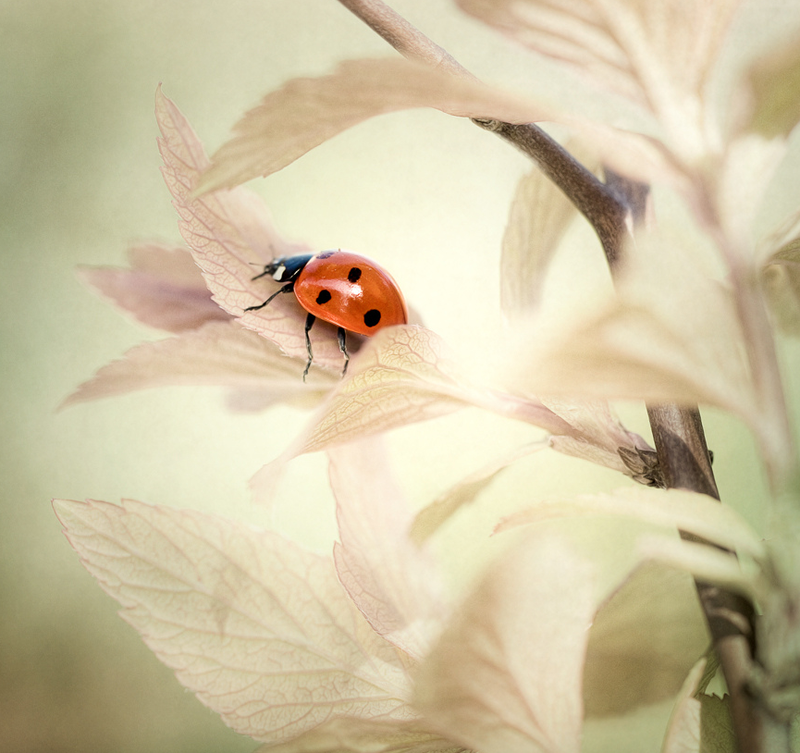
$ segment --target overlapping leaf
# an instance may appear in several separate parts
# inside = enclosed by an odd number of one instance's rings
[[[736,550],[758,560],[766,557],[763,543],[748,524],[730,508],[707,496],[692,491],[653,489],[642,487],[620,489],[613,494],[585,495],[569,500],[559,500],[534,506],[506,520],[498,530],[505,530],[517,526],[557,517],[605,516],[617,515],[672,530],[683,530],[730,550]]]
[[[64,402],[64,406],[79,402],[123,394],[140,389],[179,385],[211,385],[243,390],[260,395],[259,406],[276,399],[287,400],[295,398],[318,400],[333,387],[335,377],[326,372],[316,373],[306,386],[301,380],[302,366],[299,361],[285,357],[275,345],[233,321],[210,322],[196,329],[164,340],[143,343],[132,348],[121,358],[103,367],[88,381],[83,383]]]
[[[678,182],[682,179],[662,145],[651,138],[589,121],[578,115],[568,113],[546,102],[487,86],[468,76],[458,76],[413,61],[398,59],[367,59],[343,62],[333,74],[316,78],[295,79],[269,95],[234,127],[234,136],[214,155],[212,165],[204,174],[196,190],[201,193],[238,185],[250,179],[274,173],[333,136],[371,117],[399,110],[428,107],[456,116],[520,123],[553,120],[570,125],[619,172],[643,179],[658,177]]]
[[[119,307],[146,325],[171,332],[180,332],[198,327],[208,321],[229,319],[230,315],[213,302],[209,291],[187,248],[183,246],[167,246],[159,244],[147,244],[132,247],[128,253],[130,269],[104,267],[80,269],[80,277]]]
[[[420,659],[427,653],[443,622],[445,613],[442,586],[437,568],[431,554],[412,542],[409,536],[411,512],[401,491],[395,482],[381,443],[371,439],[331,450],[331,486],[336,497],[339,540],[333,552],[340,581],[362,613],[377,632],[414,658]]]
[[[252,178],[278,171],[308,151],[341,132],[367,119],[381,114],[413,108],[431,107],[457,116],[498,118],[510,122],[526,122],[550,118],[550,107],[489,87],[468,76],[458,76],[405,59],[350,60],[341,63],[335,72],[324,77],[295,79],[269,94],[236,125],[234,137],[213,156],[213,164],[203,177],[197,190],[206,191],[238,185]]]
[[[514,333],[513,340],[531,343],[522,353],[512,345],[503,371],[514,376],[512,384],[533,394],[593,398],[623,398],[717,405],[742,417],[757,433],[766,431],[763,408],[752,384],[743,335],[731,290],[705,274],[700,261],[708,250],[691,239],[660,232],[641,237],[631,255],[627,272],[619,281],[619,294],[589,303],[581,310],[547,312],[547,317],[532,320],[528,328]]]
[[[371,629],[339,585],[330,560],[307,552],[276,535],[210,515],[127,501],[120,505],[98,502],[56,501],[55,507],[69,540],[103,588],[123,605],[122,616],[134,626],[159,658],[176,671],[177,678],[238,732],[269,743],[284,742],[336,719],[347,717],[402,725],[417,718],[407,703],[409,684],[405,664],[398,650]]]
[[[582,718],[582,682],[583,662],[591,623],[599,597],[594,564],[557,537],[539,535],[517,548],[491,569],[482,583],[471,594],[417,674],[416,704],[442,736],[456,740],[466,747],[486,753],[577,753],[580,749]]]
[[[310,251],[305,245],[287,243],[276,232],[259,197],[244,188],[210,194],[197,199],[192,194],[201,173],[209,163],[199,139],[181,112],[159,89],[156,98],[156,117],[162,134],[159,144],[164,166],[162,171],[178,212],[180,230],[196,261],[216,302],[244,325],[276,343],[288,356],[305,357],[306,350],[303,329],[306,314],[291,296],[281,296],[264,309],[247,313],[243,309],[263,303],[279,286],[267,278],[252,280],[265,263],[276,257]],[[316,344],[314,354],[317,365],[341,368],[341,358],[335,338],[321,337]]]
[[[618,92],[630,98],[652,113],[687,157],[697,156],[702,148],[704,123],[703,96],[729,26],[740,0],[657,0],[650,2],[634,0],[458,0],[464,10],[517,39],[539,53],[571,64],[604,89]]]

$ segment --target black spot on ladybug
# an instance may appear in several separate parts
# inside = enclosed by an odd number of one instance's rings
[[[360,278],[362,274],[361,268],[354,267],[350,269],[348,275],[348,279],[350,283],[356,283]]]
[[[324,289],[319,292],[319,293],[316,299],[316,303],[321,305],[328,303],[331,299],[331,294],[328,290]]]
[[[332,250],[330,251],[326,251],[321,253],[317,255],[317,259],[325,259],[329,258],[337,252]]]
[[[381,312],[376,309],[371,309],[364,314],[364,322],[367,327],[372,327],[376,326],[379,322],[381,318]]]

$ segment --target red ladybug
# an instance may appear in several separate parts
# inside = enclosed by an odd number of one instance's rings
[[[277,258],[265,265],[264,271],[252,279],[269,275],[278,282],[287,283],[261,304],[244,309],[249,312],[263,308],[280,294],[293,292],[301,306],[308,312],[305,325],[305,337],[308,359],[303,375],[305,381],[313,359],[309,332],[317,317],[338,326],[338,343],[345,360],[342,376],[346,373],[349,357],[346,347],[346,331],[370,336],[384,327],[407,323],[408,317],[406,305],[402,293],[391,275],[374,261],[355,253],[341,250],[329,250],[318,253]]]

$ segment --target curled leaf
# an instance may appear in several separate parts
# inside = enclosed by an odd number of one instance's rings
[[[487,86],[468,76],[459,76],[409,60],[400,59],[346,60],[329,76],[296,79],[266,96],[260,105],[248,112],[234,128],[235,136],[219,149],[195,190],[198,194],[238,185],[250,179],[274,173],[333,136],[371,117],[405,109],[428,107],[456,116],[519,124],[550,120],[567,124],[580,134],[582,141],[620,173],[642,180],[661,178],[680,183],[684,178],[660,142],[644,135],[624,131],[564,112],[548,103]]]
[[[590,632],[584,672],[584,699],[586,717],[600,717],[625,714],[634,709],[671,699],[681,686],[689,670],[709,646],[708,630],[696,594],[695,583],[687,574],[649,561],[634,569],[599,609]]]
[[[754,387],[734,297],[729,288],[704,273],[699,262],[708,251],[694,239],[674,237],[662,229],[641,237],[630,251],[627,266],[619,280],[618,293],[598,302],[590,302],[581,310],[550,310],[513,333],[508,346],[508,358],[502,362],[504,373],[511,376],[511,386],[528,394],[609,399],[642,399],[653,402],[701,403],[719,406],[742,417],[760,437],[780,430],[770,421],[765,421],[765,408]],[[530,344],[522,350],[518,346],[519,342]],[[766,416],[778,416],[774,408]]]
[[[705,669],[706,659],[698,662],[687,677],[678,695],[672,712],[662,748],[663,753],[701,753],[701,704],[695,697]]]

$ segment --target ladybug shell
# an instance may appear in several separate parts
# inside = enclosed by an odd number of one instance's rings
[[[349,331],[368,336],[387,326],[407,323],[408,317],[406,305],[402,293],[391,275],[374,261],[355,253],[341,250],[320,252],[309,260],[295,279],[294,292],[299,302],[304,309],[315,316]]]

